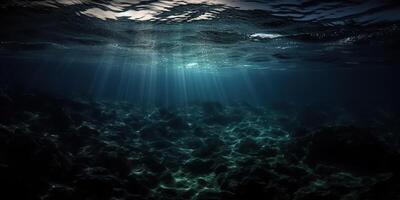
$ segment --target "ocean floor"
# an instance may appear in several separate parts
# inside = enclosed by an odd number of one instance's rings
[[[314,105],[302,106],[281,102],[262,107],[256,107],[243,103],[225,105],[215,102],[194,103],[185,107],[165,108],[155,106],[145,108],[124,102],[113,102],[58,98],[38,93],[23,93],[3,92],[0,96],[0,169],[2,199],[72,200],[104,200],[177,199],[188,200],[247,199],[344,200],[400,199],[400,114],[394,110],[381,108],[370,109],[360,106],[334,106]]]

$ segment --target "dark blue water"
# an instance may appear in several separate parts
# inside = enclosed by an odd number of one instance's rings
[[[1,3],[0,34],[0,175],[7,199],[59,200],[64,199],[84,200],[133,199],[190,199],[203,200],[214,199],[293,199],[298,200],[321,199],[358,199],[363,200],[400,199],[400,89],[400,3],[394,0],[231,0],[38,0],[34,1],[14,0]]]
[[[1,32],[1,57],[2,83],[7,87],[17,86],[32,89],[40,89],[58,93],[82,95],[94,98],[113,98],[132,101],[138,103],[185,104],[189,102],[211,100],[227,102],[244,101],[254,104],[262,104],[270,100],[303,102],[308,101],[353,100],[357,101],[396,100],[399,33],[398,20],[398,4],[393,1],[328,1],[324,2],[310,1],[289,1],[285,2],[267,1],[192,1],[125,1],[106,2],[86,1],[15,1],[3,4],[1,8],[5,17],[1,20],[4,27]]]
[[[170,68],[159,69],[135,68],[135,66],[123,66],[100,63],[81,63],[77,61],[68,63],[53,61],[42,62],[35,60],[4,60],[1,74],[6,76],[1,80],[6,87],[18,87],[30,90],[42,90],[59,95],[70,96],[81,96],[87,98],[93,98],[128,101],[136,104],[147,105],[155,104],[164,106],[183,105],[201,101],[219,101],[225,103],[245,102],[257,105],[264,105],[272,102],[283,101],[299,104],[318,103],[357,103],[383,104],[388,103],[396,105],[399,99],[398,89],[399,83],[399,70],[393,66],[380,66],[367,64],[358,69],[336,68],[317,69],[277,70],[242,69],[225,69],[220,71],[196,70],[185,69],[181,70]]]

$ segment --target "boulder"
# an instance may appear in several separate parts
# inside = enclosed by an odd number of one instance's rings
[[[391,171],[398,167],[398,155],[395,153],[390,151],[388,147],[375,135],[368,129],[364,129],[353,127],[327,127],[317,131],[312,135],[310,145],[308,149],[308,154],[306,158],[307,162],[313,165],[318,164],[326,164],[335,166],[356,172],[380,172]]]
[[[51,107],[50,114],[48,120],[49,120],[48,123],[50,123],[51,127],[55,129],[56,130],[65,130],[69,128],[73,125],[73,122],[69,115],[67,114],[63,108],[59,107],[53,107],[52,109]]]
[[[248,137],[241,140],[240,141],[237,146],[237,151],[244,154],[257,154],[260,148],[260,145],[253,139]]]
[[[67,186],[61,185],[51,185],[49,190],[46,195],[43,196],[43,200],[71,200],[76,199],[74,192],[75,192],[73,188]]]
[[[78,131],[79,135],[80,135],[85,138],[92,137],[96,137],[100,135],[99,131],[92,127],[85,125],[83,125],[79,127],[77,131]]]
[[[181,117],[175,116],[171,118],[167,121],[167,124],[170,128],[178,130],[185,129],[189,128],[189,127],[188,123],[184,121]]]
[[[196,157],[205,158],[209,157],[214,154],[218,153],[224,145],[224,143],[221,139],[212,137],[210,138],[205,139],[204,144],[203,146],[193,151],[192,155]]]
[[[167,129],[165,124],[163,123],[156,123],[152,124],[149,124],[141,128],[141,129],[139,132],[140,138],[144,140],[153,141],[159,140],[163,138],[164,138],[168,139],[172,133]]]
[[[214,163],[214,161],[205,159],[200,159],[197,158],[190,160],[183,165],[183,169],[188,172],[192,174],[197,175],[208,174],[212,172],[212,167]]]
[[[9,124],[12,120],[14,113],[15,115],[13,108],[13,102],[11,98],[8,95],[4,94],[0,94],[0,123],[5,124]]]
[[[91,199],[106,200],[110,199],[113,193],[113,189],[120,187],[121,184],[119,179],[112,175],[108,174],[107,170],[100,168],[88,168],[83,171],[77,178],[78,179],[74,182],[75,190],[78,196],[84,199]]]

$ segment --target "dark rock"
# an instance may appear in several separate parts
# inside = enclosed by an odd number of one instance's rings
[[[86,199],[93,199],[106,200],[110,199],[113,193],[114,188],[120,187],[121,184],[117,177],[107,174],[103,174],[106,172],[102,170],[92,169],[86,169],[85,172],[78,176],[77,180],[75,182],[75,188],[77,195]]]
[[[300,188],[299,190],[294,193],[295,197],[294,199],[298,200],[302,200],[333,199],[331,200],[338,199],[348,199],[346,198],[355,199],[359,199],[359,193],[362,191],[357,191],[362,187],[361,179],[354,177],[350,174],[344,173],[337,173],[339,174],[334,174],[328,177],[324,180],[318,180],[311,182],[308,186]]]
[[[4,94],[0,94],[0,109],[6,109],[12,107],[13,103],[13,100],[8,95]]]
[[[150,193],[150,189],[140,180],[141,178],[136,175],[129,175],[125,184],[125,187],[129,193],[142,196],[146,196]]]
[[[143,184],[144,184],[148,187],[152,189],[154,189],[158,187],[160,183],[160,175],[159,175],[155,173],[147,173],[142,176],[142,180]]]
[[[198,186],[200,186],[202,188],[206,186],[207,185],[207,181],[205,179],[201,178],[197,179],[197,181]]]
[[[62,134],[60,136],[60,142],[65,150],[67,151],[75,154],[76,153],[80,150],[80,148],[86,145],[90,142],[91,138],[86,137],[88,136],[83,136],[76,132],[66,132],[68,133]]]
[[[178,195],[178,193],[177,189],[173,188],[165,187],[160,187],[159,189],[158,187],[158,191],[162,194],[159,194],[164,197],[162,198],[169,199],[173,199],[177,197]]]
[[[219,152],[224,145],[224,142],[218,138],[208,138],[204,141],[205,145],[204,145],[200,148],[194,150],[193,152],[193,156],[198,157],[205,158],[210,156],[214,154]]]
[[[245,157],[243,158],[238,160],[237,163],[239,165],[242,167],[246,168],[256,165],[256,160],[252,159],[252,157]]]
[[[24,111],[22,112],[20,112],[16,113],[15,118],[15,120],[21,122],[21,121],[31,123],[32,120],[36,118],[36,114],[32,113],[33,112]]]
[[[223,174],[219,174],[217,180],[218,185],[219,185],[221,190],[232,192],[234,193],[236,188],[239,184],[242,179],[247,176],[250,171],[246,168],[241,168],[240,170],[238,169],[234,169],[230,170]]]
[[[254,154],[258,153],[260,147],[256,141],[250,138],[243,138],[239,143],[237,149],[238,147],[238,152],[245,154]]]
[[[248,173],[249,176],[251,177],[255,177],[261,179],[265,181],[272,180],[274,180],[278,178],[276,174],[270,170],[265,167],[259,166],[253,166]]]
[[[300,110],[296,120],[297,107],[286,110],[279,108],[268,110],[241,104],[225,107],[218,103],[208,103],[188,108],[189,114],[181,110],[172,112],[165,109],[148,108],[142,111],[131,109],[128,105],[117,103],[82,104],[41,95],[13,95],[0,99],[0,111],[9,111],[9,121],[0,121],[0,185],[3,199],[61,200],[124,199],[129,200],[186,199],[284,199],[310,200],[315,199],[399,199],[400,182],[399,157],[396,151],[398,144],[388,138],[396,138],[398,116],[391,116],[371,114],[374,128],[336,127],[316,128],[334,122],[331,113],[315,106]]]
[[[329,127],[317,131],[313,134],[307,158],[307,161],[312,164],[324,163],[329,165],[333,165],[338,167],[343,168],[357,172],[377,172],[390,171],[398,166],[398,156],[388,150],[382,142],[367,129],[361,129],[353,127]]]
[[[221,198],[221,193],[216,191],[210,190],[204,190],[198,194],[196,198],[196,200],[220,200]]]
[[[281,146],[278,146],[280,152],[283,153],[286,158],[287,159],[292,162],[299,162],[303,160],[304,160],[307,155],[309,150],[308,148],[312,137],[311,135],[308,135],[304,137],[294,137],[289,141],[285,144],[281,144]]]
[[[11,167],[4,163],[5,162],[3,157],[2,155],[0,162],[0,177],[2,177],[1,181],[0,182],[0,186],[2,189],[2,198],[11,199],[29,199],[29,198],[33,199],[35,198],[31,196],[37,194],[37,192],[33,192],[29,191],[28,186],[26,183],[21,183],[21,181],[17,179],[16,178],[14,170]],[[4,152],[3,150],[0,152]]]
[[[165,126],[161,124],[151,124],[153,125],[148,125],[142,128],[139,132],[140,137],[145,140],[159,140],[164,137],[168,138],[168,137],[171,133],[167,130]]]
[[[197,125],[194,129],[193,127],[193,135],[197,136],[198,137],[206,137],[207,135],[207,133],[203,130],[204,129],[198,126]]]
[[[237,133],[238,135],[242,137],[253,136],[258,136],[260,133],[261,132],[257,129],[250,126],[245,126],[247,127],[238,127],[233,130],[233,132]]]
[[[181,118],[180,117],[174,116],[174,117],[168,120],[167,123],[168,126],[174,129],[179,129],[177,130],[183,129],[187,129],[189,127],[187,123]]]
[[[72,121],[70,117],[65,111],[65,110],[59,107],[53,107],[50,112],[49,122],[52,126],[54,128],[57,130],[65,130],[71,127],[73,122]]]
[[[187,162],[183,165],[183,169],[195,175],[199,175],[211,173],[214,162],[215,161],[209,160],[197,159],[197,158]]]
[[[128,160],[128,156],[123,152],[111,151],[104,151],[106,152],[102,152],[98,158],[97,163],[98,161],[99,165],[108,169],[113,172],[114,172],[115,175],[123,177],[128,175],[130,171],[131,167],[131,166]]]
[[[160,160],[153,156],[145,156],[147,157],[143,158],[143,162],[147,168],[151,171],[155,173],[161,173],[165,171],[166,169],[166,167],[162,164]]]
[[[316,182],[311,186],[305,187],[299,190],[295,193],[295,200],[316,200],[323,199],[332,200],[341,199],[341,195],[335,193],[324,188],[323,183]]]
[[[130,134],[132,132],[132,128],[128,125],[122,122],[121,123],[117,123],[109,126],[107,127],[109,128],[116,132],[115,134],[117,135],[121,135],[121,137],[126,137],[126,135]]]
[[[5,124],[9,124],[11,121],[13,117],[14,113],[13,106],[13,102],[11,98],[8,95],[4,94],[0,94],[0,123]]]
[[[338,171],[339,169],[335,167],[321,164],[318,164],[315,168],[315,173],[326,175],[330,175]]]
[[[113,191],[112,196],[117,199],[124,199],[129,196],[129,194],[125,189],[121,188],[114,188]]]
[[[275,172],[279,172],[277,173],[282,174],[289,176],[290,177],[295,177],[299,179],[300,179],[305,176],[308,176],[309,174],[309,172],[304,167],[293,165],[288,164],[290,163],[278,163],[275,168]]]
[[[66,155],[63,154],[55,143],[48,138],[38,134],[34,134],[25,129],[20,128],[12,131],[2,127],[0,130],[1,147],[0,148],[0,174],[2,178],[1,188],[3,188],[6,192],[5,197],[9,194],[12,195],[12,199],[38,199],[40,195],[46,192],[50,181],[68,181],[70,174],[70,163]]]
[[[89,137],[96,137],[100,135],[100,133],[94,128],[84,125],[82,126],[80,126],[77,131],[78,131],[78,132],[81,136],[86,138]]]
[[[180,195],[182,199],[189,199],[194,197],[197,193],[197,192],[196,190],[192,188],[192,189],[187,190],[181,193]]]
[[[149,143],[151,147],[158,149],[164,149],[169,148],[173,146],[174,146],[174,142],[173,144],[171,141],[164,139],[159,139],[161,140],[157,140],[153,142]]]
[[[49,98],[48,96],[41,94],[16,94],[15,96],[14,94],[15,104],[20,108],[18,109],[22,109],[33,112],[48,112],[50,107],[54,106],[55,102],[56,102],[55,99]]]
[[[190,137],[184,140],[183,141],[184,145],[188,148],[194,149],[201,148],[204,144],[204,142],[200,139],[196,137]]]
[[[212,147],[214,149],[218,149],[222,147],[223,147],[224,143],[218,136],[214,136],[210,135],[210,138],[205,139],[204,142],[204,143],[210,147]]]
[[[360,199],[370,200],[381,199],[400,199],[400,192],[399,194],[400,188],[400,177],[398,173],[387,178],[386,177],[382,178],[384,179],[371,186],[369,190],[365,192],[360,195]]]
[[[93,119],[95,119],[100,122],[106,122],[111,121],[115,119],[116,119],[116,115],[117,115],[115,110],[102,110],[99,108],[95,109],[94,108],[91,117]]]
[[[175,182],[175,180],[173,176],[170,172],[166,171],[168,172],[166,172],[161,176],[160,181],[162,183],[168,185],[174,184]]]
[[[142,120],[143,118],[139,115],[135,113],[130,113],[126,115],[124,119],[124,122],[132,127],[132,128],[137,129],[143,126],[143,122]]]
[[[0,125],[0,149],[4,150],[2,151],[0,151],[1,153],[5,153],[4,149],[3,149],[8,142],[8,141],[13,135],[14,134],[12,130],[11,130],[6,126]]]
[[[215,169],[215,173],[218,174],[223,173],[228,171],[228,167],[225,165],[218,165]]]
[[[278,147],[276,147],[269,145],[265,145],[260,149],[259,154],[264,156],[265,157],[274,157],[278,155],[279,154],[279,150]]]
[[[273,197],[267,190],[267,183],[262,180],[256,179],[250,179],[246,178],[242,181],[241,181],[235,189],[235,195],[236,195],[238,199],[242,199],[246,198],[251,199],[267,199]]]
[[[5,158],[9,166],[16,170],[23,170],[23,173],[36,176],[45,175],[59,175],[65,174],[68,167],[68,162],[66,157],[59,151],[58,147],[54,142],[47,138],[38,138],[32,134],[27,132],[15,132],[6,145],[6,153]],[[30,168],[26,168],[27,165]]]
[[[43,197],[43,200],[72,200],[77,198],[78,197],[74,197],[74,189],[70,187],[61,185],[52,185],[49,190],[47,194]]]
[[[299,128],[297,128],[293,130],[291,136],[294,137],[303,137],[308,135],[311,131],[303,127]]]

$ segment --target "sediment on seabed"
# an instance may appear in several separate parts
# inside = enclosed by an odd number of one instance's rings
[[[9,92],[0,95],[0,173],[3,195],[10,199],[74,200],[85,199],[192,199],[200,200],[219,199],[294,199],[298,200],[321,199],[399,199],[400,180],[399,175],[399,139],[396,134],[400,129],[399,113],[392,111],[374,110],[359,112],[340,107],[303,106],[275,104],[263,107],[255,107],[242,103],[227,105],[214,102],[203,102],[179,108],[142,107],[124,102],[108,102],[58,98],[36,93],[21,94]]]

